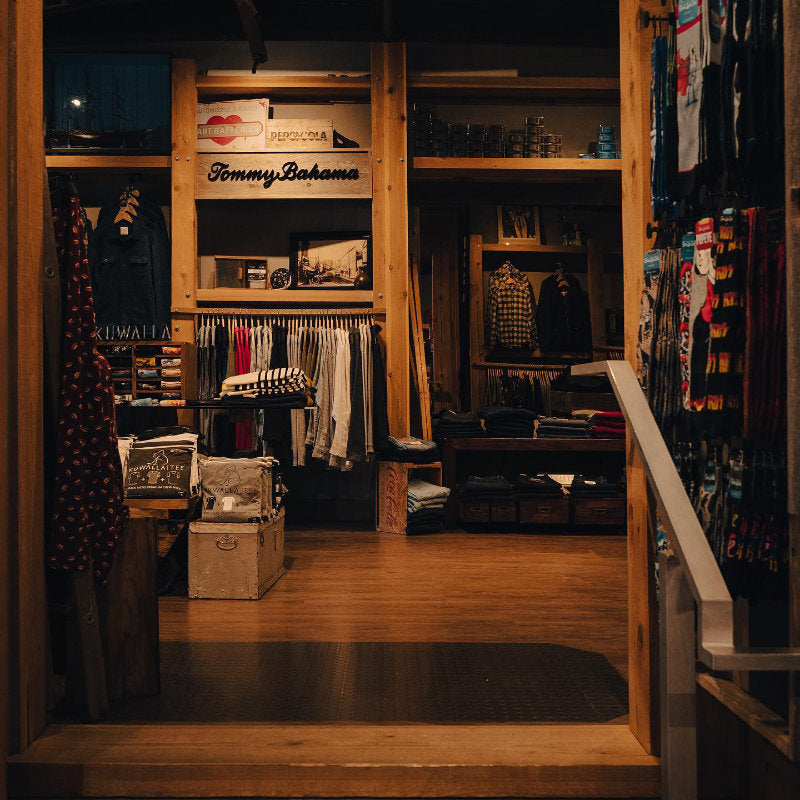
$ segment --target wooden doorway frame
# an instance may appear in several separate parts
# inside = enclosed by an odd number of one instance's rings
[[[40,255],[43,224],[44,158],[42,135],[42,0],[0,0],[0,44],[7,57],[0,68],[0,93],[7,126],[0,133],[0,210],[5,242],[0,263],[0,286],[7,304],[0,335],[5,352],[0,360],[0,419],[9,435],[5,437],[0,472],[0,497],[5,513],[0,531],[0,575],[5,588],[0,599],[1,628],[9,634],[0,633],[0,689],[9,702],[0,706],[4,733],[0,743],[10,754],[23,751],[46,729],[46,679],[43,488],[42,461],[43,445],[41,379],[43,368]],[[633,323],[638,314],[641,257],[648,244],[644,231],[649,190],[649,146],[648,133],[649,41],[641,35],[640,8],[661,9],[659,0],[620,0],[620,33],[622,77],[623,227],[627,320],[626,357],[633,358]],[[655,634],[649,525],[651,505],[645,491],[643,473],[631,448],[629,459],[629,571],[630,707],[631,729],[647,754],[656,752]],[[387,233],[386,272],[376,279],[376,289],[386,293],[386,307],[400,310],[388,318],[390,409],[396,435],[408,432],[408,288],[407,243]],[[374,145],[396,156],[375,174],[376,185],[395,186],[389,202],[375,211],[375,223],[387,229],[398,228],[394,208],[404,220],[408,208],[397,188],[405,186],[405,138],[384,129],[373,130]],[[374,97],[387,109],[385,119],[405,117],[405,70],[399,45],[373,50],[373,69],[387,75],[402,75],[400,92],[393,86],[374,86]]]

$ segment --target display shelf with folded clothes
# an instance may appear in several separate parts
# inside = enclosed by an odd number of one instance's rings
[[[440,451],[438,445],[434,442],[412,437],[396,438],[389,435],[387,445],[379,454],[379,460],[418,464],[429,464],[440,461]]]
[[[588,420],[556,417],[547,417],[539,420],[536,431],[537,438],[569,438],[588,439],[590,435],[590,424]]]
[[[483,420],[486,433],[490,438],[533,438],[538,415],[527,409],[504,406],[484,407],[478,413],[478,417]]]
[[[417,479],[411,479],[408,485],[407,516],[406,534],[439,532],[443,530],[445,519],[445,506],[450,493],[450,488],[437,485]]]
[[[486,435],[482,425],[477,416],[469,412],[456,412],[449,410],[444,410],[434,420],[434,427],[433,438],[440,446],[443,441],[449,438],[467,438],[482,437]]]

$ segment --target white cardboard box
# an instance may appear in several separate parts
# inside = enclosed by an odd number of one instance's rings
[[[269,110],[269,102],[266,98],[244,100],[224,101],[213,103],[198,103],[197,136],[197,152],[257,152],[264,151],[266,147],[266,134]]]

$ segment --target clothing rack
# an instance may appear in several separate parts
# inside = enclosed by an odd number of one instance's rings
[[[386,315],[386,308],[359,308],[325,307],[272,308],[258,307],[232,307],[208,307],[172,308],[173,313],[180,314],[190,314],[196,316],[245,316],[249,317],[314,316],[366,316],[373,317]]]

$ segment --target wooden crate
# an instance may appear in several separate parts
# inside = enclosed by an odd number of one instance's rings
[[[407,524],[407,504],[409,473],[418,473],[420,478],[437,485],[442,485],[442,462],[435,462],[428,464],[419,464],[403,462],[380,461],[378,465],[378,476],[376,524],[377,531],[398,534],[406,534]]]
[[[489,500],[461,500],[459,504],[459,514],[460,520],[464,523],[488,523],[491,519],[491,505]]]
[[[514,498],[509,500],[492,500],[490,504],[490,518],[491,522],[504,522],[517,523],[517,502]]]
[[[284,574],[284,523],[285,513],[282,509],[276,518],[268,522],[254,523],[225,523],[197,521],[190,523],[189,548],[189,596],[193,598],[237,599],[258,599]]]
[[[520,523],[541,524],[553,524],[568,525],[570,521],[570,509],[569,502],[567,497],[519,498],[519,519]]]
[[[624,497],[614,498],[571,497],[573,523],[577,525],[626,525],[626,503]]]

